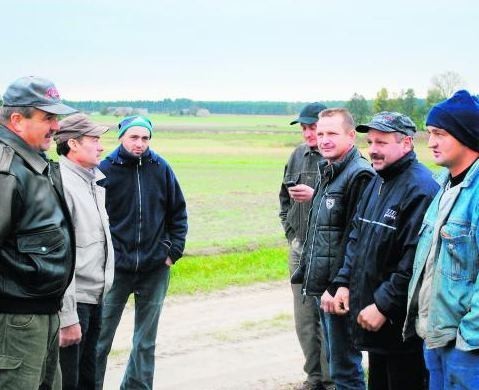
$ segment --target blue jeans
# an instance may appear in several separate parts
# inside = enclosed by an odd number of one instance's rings
[[[364,372],[362,366],[362,353],[354,347],[352,340],[352,333],[349,315],[345,316],[341,316],[325,313],[320,309],[321,320],[324,325],[324,330],[326,341],[329,366],[331,378],[335,385],[337,390],[365,390]]]
[[[159,269],[143,273],[138,273],[115,271],[115,276],[112,288],[106,296],[103,307],[102,324],[98,346],[97,389],[102,389],[107,362],[107,357],[111,349],[114,336],[124,308],[130,294],[134,293],[135,303],[135,319],[132,350],[131,351],[120,389],[152,389],[154,372],[155,359],[154,355],[159,317],[168,288],[170,271],[169,267],[163,267]]]
[[[62,390],[91,389],[95,389],[95,379],[97,364],[97,347],[101,323],[102,308],[101,304],[88,304],[79,302],[77,305],[77,312],[82,334],[81,342],[64,348],[60,348],[60,364],[62,372]]]
[[[426,366],[429,371],[429,387],[431,390],[462,389],[462,390],[479,389],[479,351],[469,352],[462,351],[457,349],[452,345],[444,347],[432,349],[424,349],[424,355]]]

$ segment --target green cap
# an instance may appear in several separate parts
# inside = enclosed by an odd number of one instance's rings
[[[150,139],[152,135],[152,125],[151,121],[147,118],[142,116],[137,115],[135,116],[130,116],[125,118],[119,123],[118,128],[119,128],[118,133],[118,138],[121,138],[124,134],[129,128],[137,126],[146,128],[150,132]]]

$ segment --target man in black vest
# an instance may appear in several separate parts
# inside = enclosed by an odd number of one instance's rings
[[[321,111],[317,125],[317,141],[320,152],[325,159],[320,165],[320,180],[316,188],[311,209],[309,213],[307,234],[301,257],[301,266],[293,276],[292,282],[302,282],[303,294],[321,298],[321,307],[326,312],[320,311],[321,319],[324,327],[331,377],[337,389],[351,389],[360,390],[365,388],[364,375],[361,362],[362,358],[361,352],[353,347],[351,340],[351,330],[349,318],[333,315],[328,312],[335,292],[330,284],[343,264],[344,251],[357,203],[365,187],[373,177],[374,172],[369,163],[354,146],[356,134],[354,121],[347,109],[335,108]]]

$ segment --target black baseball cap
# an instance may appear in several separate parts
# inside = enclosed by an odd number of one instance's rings
[[[300,113],[298,118],[291,122],[290,121],[290,126],[298,123],[310,125],[317,122],[319,113],[327,108],[324,104],[318,102],[314,102],[309,104],[304,107]]]
[[[13,83],[9,85],[3,96],[3,106],[8,107],[33,107],[46,112],[59,115],[67,115],[77,112],[77,110],[62,103],[57,89],[51,81],[46,79],[33,76],[18,78]]]
[[[358,125],[356,128],[357,131],[363,133],[367,133],[370,129],[374,129],[380,131],[390,133],[395,132],[399,132],[408,136],[413,136],[416,131],[416,127],[413,121],[407,116],[403,114],[396,112],[390,112],[384,111],[377,114],[373,117],[369,123],[365,124]]]

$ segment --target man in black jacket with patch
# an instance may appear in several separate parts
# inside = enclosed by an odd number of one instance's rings
[[[325,311],[320,313],[325,335],[328,352],[331,377],[337,390],[361,390],[365,388],[361,351],[354,348],[351,341],[351,328],[347,317],[329,314],[327,309],[334,298],[326,290],[343,264],[345,247],[358,201],[362,193],[374,174],[369,162],[364,158],[354,145],[356,137],[354,120],[349,112],[343,108],[334,108],[321,111],[317,125],[317,139],[319,149],[325,160],[320,163],[320,181],[316,187],[311,209],[309,213],[307,234],[301,257],[301,265],[293,275],[291,282],[302,283],[302,294],[321,298],[321,308]]]
[[[415,251],[418,241],[418,233],[425,211],[438,190],[438,186],[428,169],[417,161],[413,148],[413,139],[416,129],[414,124],[406,115],[390,112],[381,112],[373,117],[372,122],[355,128],[360,132],[366,132],[370,156],[374,168],[378,173],[365,190],[358,205],[345,255],[345,262],[334,281],[338,288],[334,298],[334,313],[345,314],[350,311],[353,322],[353,341],[357,349],[369,351],[369,389],[425,389],[427,379],[422,352],[422,341],[418,338],[402,342],[402,327],[405,318],[408,284],[411,277]]]
[[[71,220],[65,200],[58,165],[47,159],[45,153],[59,128],[57,115],[73,114],[76,110],[61,103],[57,89],[51,81],[36,77],[23,77],[12,83],[3,96],[3,105],[0,109],[0,253],[0,386],[1,390],[18,389],[61,389],[61,379],[58,371],[59,339],[59,312],[63,295],[72,278],[75,261],[75,241]]]

